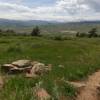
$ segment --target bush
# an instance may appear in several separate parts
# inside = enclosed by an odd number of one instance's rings
[[[54,40],[59,40],[59,41],[63,40],[62,36],[56,36],[55,35]]]
[[[79,31],[76,35],[76,37],[87,37],[88,35],[89,34],[83,33],[79,33]]]

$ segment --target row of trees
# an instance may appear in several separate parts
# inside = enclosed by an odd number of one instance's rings
[[[85,33],[81,33],[77,32],[76,37],[90,37],[88,38],[95,37],[100,37],[99,33],[98,35],[97,32],[97,28],[92,28],[89,32]],[[15,31],[11,29],[5,30],[5,31],[0,29],[0,35],[8,35],[6,36],[15,35],[21,35],[15,32]],[[35,26],[30,34],[31,36],[40,36],[40,29],[37,25],[36,28]],[[26,33],[25,33],[20,34],[23,35],[27,35],[25,34],[30,35]]]
[[[36,28],[35,26],[30,34],[26,33],[18,33],[11,29],[4,30],[0,29],[0,36],[10,36],[21,35],[25,36],[29,35],[34,36],[40,36],[40,30],[38,26],[36,26]]]
[[[96,37],[100,37],[100,35],[97,34],[97,28],[93,28],[87,33],[79,33],[79,31],[76,35],[76,37],[90,37],[88,38]]]

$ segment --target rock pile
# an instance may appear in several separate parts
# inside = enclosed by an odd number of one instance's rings
[[[52,68],[51,64],[47,65],[47,66],[44,64],[36,61],[26,60],[17,60],[19,61],[15,61],[10,64],[5,64],[1,66],[4,71],[9,74],[10,74],[25,73],[26,75],[26,77],[34,77],[42,75],[45,73],[46,73],[51,70],[51,66]]]

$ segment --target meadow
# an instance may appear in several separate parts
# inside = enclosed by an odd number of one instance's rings
[[[85,80],[88,75],[94,72],[99,69],[100,69],[100,38],[74,38],[63,40],[56,40],[49,38],[40,37],[24,36],[1,36],[0,39],[0,65],[4,64],[5,63],[9,63],[16,60],[23,59],[27,59],[37,61],[39,61],[46,64],[52,64],[52,71],[36,79],[33,78],[29,79],[26,78],[21,75],[16,75],[10,76],[6,74],[1,71],[1,75],[5,76],[6,79],[4,87],[0,93],[0,100],[36,100],[34,95],[33,90],[36,84],[40,82],[41,87],[46,89],[51,96],[52,94],[53,100],[59,100],[59,97],[62,95],[70,99],[68,100],[73,100],[76,94],[76,89],[72,86],[64,82],[67,81],[72,81]]]

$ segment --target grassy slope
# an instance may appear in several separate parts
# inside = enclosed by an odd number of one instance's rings
[[[74,89],[70,86],[62,82],[59,82],[62,78],[66,80],[77,80],[84,79],[87,75],[100,68],[100,59],[99,61],[100,53],[100,40],[99,38],[93,39],[84,38],[82,39],[75,39],[63,41],[57,41],[48,39],[40,38],[27,37],[23,37],[19,36],[21,37],[1,37],[0,40],[0,64],[7,63],[11,62],[18,59],[28,59],[35,60],[48,64],[52,64],[53,66],[53,70],[49,73],[48,74],[43,76],[38,79],[29,79],[29,80],[20,76],[15,76],[9,79],[5,86],[4,90],[0,93],[0,98],[1,96],[2,100],[18,100],[16,99],[23,100],[29,100],[29,98],[31,98],[30,100],[34,100],[32,92],[32,87],[34,87],[36,82],[42,81],[42,85],[41,86],[47,89],[50,94],[57,98],[58,94],[62,93],[65,95],[69,96],[73,96],[74,94]],[[59,65],[63,65],[64,67],[65,68],[60,68]],[[59,84],[63,84],[62,86]]]

